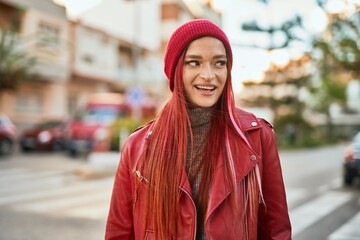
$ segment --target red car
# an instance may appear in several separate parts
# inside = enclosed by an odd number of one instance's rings
[[[16,127],[6,115],[2,113],[0,113],[0,156],[3,155],[9,155],[13,150],[15,142],[16,134]]]
[[[351,144],[346,148],[344,153],[343,172],[343,176],[344,184],[348,186],[351,186],[356,178],[360,178],[360,132],[358,132],[353,139]]]
[[[89,97],[84,105],[79,107],[74,116],[69,122],[66,129],[66,147],[68,152],[71,156],[75,157],[82,153],[87,153],[92,151],[96,151],[102,147],[103,152],[108,149],[111,143],[107,141],[110,133],[109,128],[112,123],[120,116],[127,116],[129,111],[128,107],[125,103],[123,94],[113,93],[94,93]]]
[[[65,139],[64,135],[65,121],[61,120],[52,120],[50,121],[46,121],[35,125],[31,128],[25,130],[20,137],[19,141],[20,145],[22,151],[38,150],[57,151],[64,149],[65,145]]]

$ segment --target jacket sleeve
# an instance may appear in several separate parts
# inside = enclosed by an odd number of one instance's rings
[[[120,161],[115,178],[113,189],[108,217],[106,227],[105,240],[126,240],[134,238],[133,229],[133,223],[132,200],[133,200],[132,193],[131,177],[129,169],[130,151],[128,144],[125,143],[122,152]]]
[[[258,240],[291,240],[291,225],[289,217],[284,184],[276,140],[274,132],[271,126],[263,122],[261,141],[262,147],[262,166],[260,166],[262,173],[262,189],[264,204],[260,204],[258,222]]]

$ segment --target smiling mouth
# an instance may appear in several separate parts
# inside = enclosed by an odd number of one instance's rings
[[[215,90],[217,88],[214,86],[206,86],[196,85],[195,88],[202,91],[208,91],[210,92]]]

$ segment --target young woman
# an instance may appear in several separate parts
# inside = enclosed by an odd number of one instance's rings
[[[274,132],[270,124],[252,114],[235,107],[231,81],[232,53],[230,44],[224,32],[216,25],[208,20],[199,19],[190,21],[179,27],[171,36],[165,53],[164,66],[172,96],[154,121],[133,133],[128,139],[124,146],[115,180],[109,214],[107,222],[105,240],[120,239],[201,239],[228,240],[269,239],[286,240],[291,239],[291,230],[281,169]]]

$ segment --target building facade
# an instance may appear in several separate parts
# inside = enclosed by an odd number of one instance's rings
[[[140,87],[144,93],[142,101],[146,104],[152,102],[160,106],[169,97],[169,93],[166,77],[163,71],[163,56],[166,45],[171,33],[180,25],[188,20],[196,18],[209,18],[220,25],[220,14],[214,11],[211,6],[211,1],[197,0],[162,0],[132,1],[106,0],[76,16],[69,16],[65,7],[56,4],[50,0],[0,0],[0,27],[5,29],[16,25],[16,33],[19,37],[21,46],[30,54],[39,60],[35,70],[39,75],[38,79],[20,85],[16,91],[0,91],[0,112],[4,112],[11,118],[18,128],[20,133],[23,128],[46,119],[70,117],[81,102],[93,93],[100,92],[111,92],[126,93]]]
[[[39,74],[38,78],[33,81],[21,84],[16,91],[1,91],[0,111],[6,113],[13,121],[20,130],[27,126],[45,119],[56,118],[60,118],[66,115],[67,82],[70,75],[69,50],[69,39],[68,22],[64,8],[48,0],[0,0],[0,27],[5,30],[10,28],[14,29],[18,42],[18,46],[28,54],[37,58],[38,62],[34,71]]]

